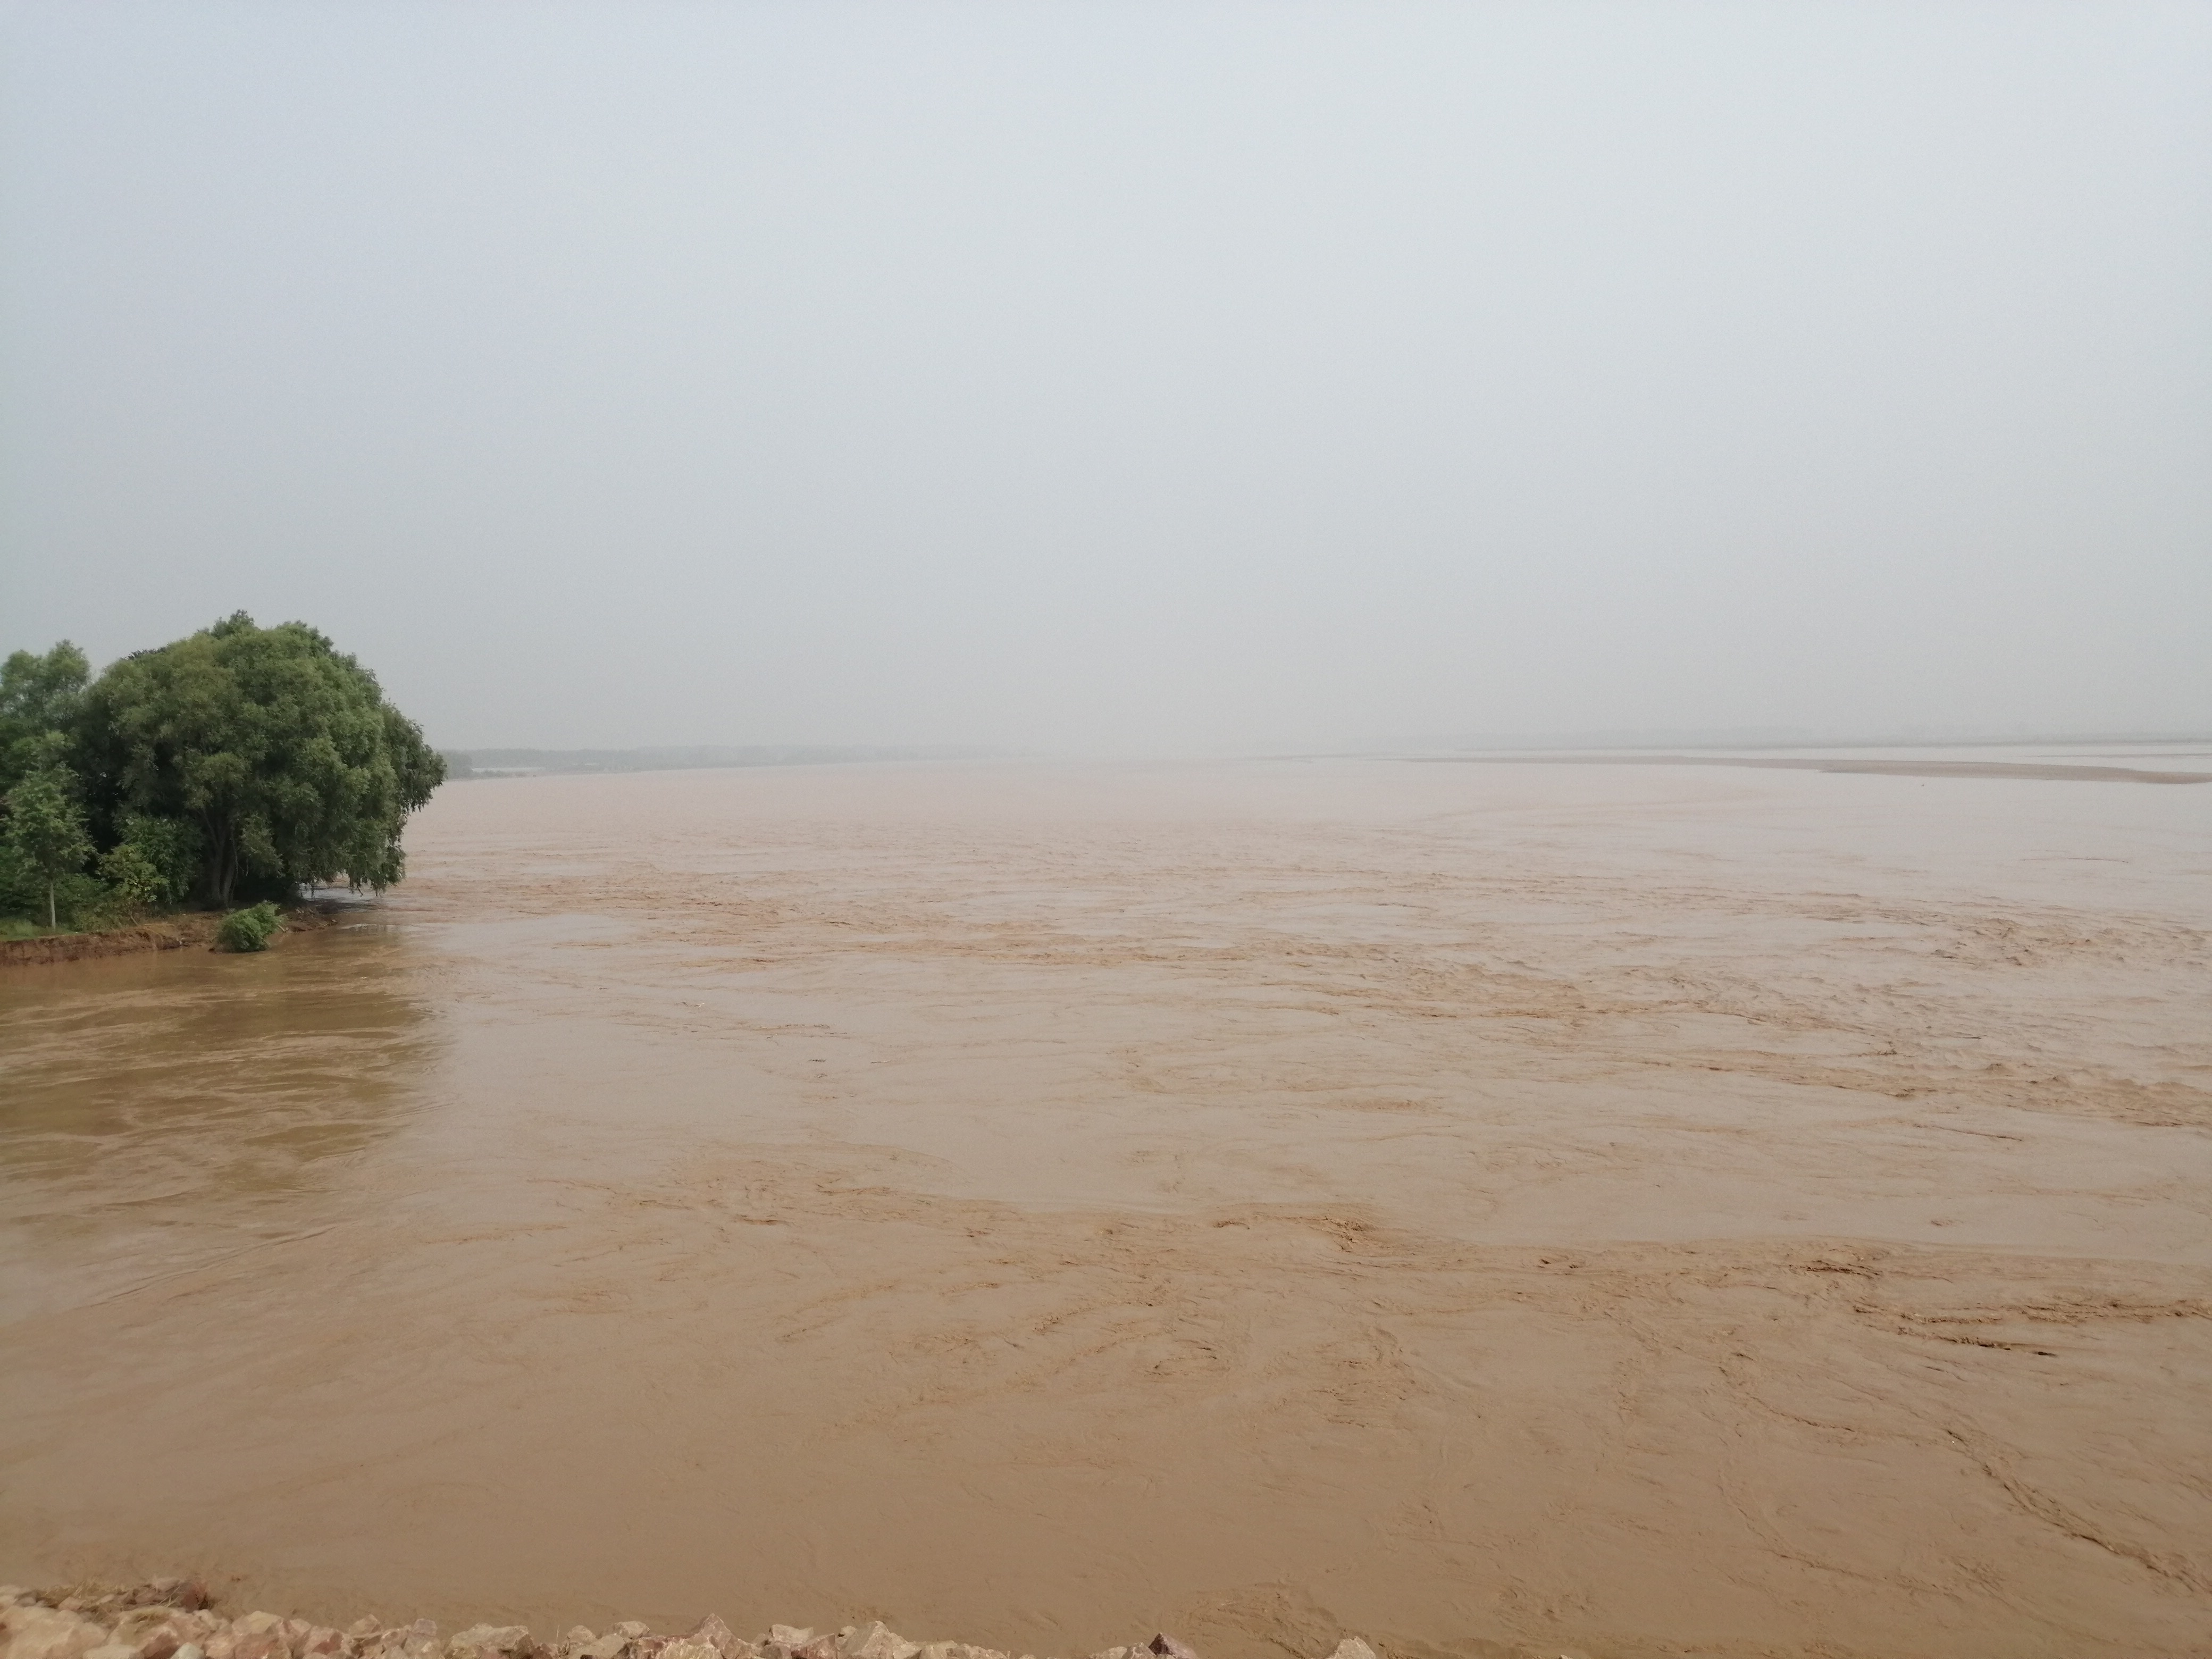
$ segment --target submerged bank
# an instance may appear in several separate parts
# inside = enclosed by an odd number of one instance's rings
[[[602,1635],[579,1625],[550,1643],[538,1641],[525,1626],[477,1624],[445,1639],[428,1619],[390,1626],[368,1616],[341,1630],[260,1610],[229,1619],[210,1608],[205,1589],[196,1582],[170,1577],[132,1587],[81,1586],[41,1591],[0,1585],[0,1659],[1012,1659],[1000,1650],[951,1641],[914,1643],[877,1621],[847,1626],[830,1634],[778,1623],[748,1642],[711,1613],[685,1634],[657,1633],[639,1621],[621,1622]],[[1103,1650],[1088,1659],[1199,1659],[1190,1649],[1163,1633],[1150,1640]],[[1364,1639],[1340,1640],[1327,1659],[1377,1659]]]

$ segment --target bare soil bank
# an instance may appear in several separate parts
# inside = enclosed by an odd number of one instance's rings
[[[874,1618],[1016,1653],[1087,1654],[1164,1626],[1215,1659],[1312,1659],[1352,1631],[1409,1659],[1529,1655],[2199,1656],[2212,1619],[2212,1228],[2202,1197],[2212,1178],[2212,791],[1680,767],[1452,767],[1327,763],[1163,768],[944,767],[530,780],[441,794],[410,836],[413,879],[386,911],[253,958],[168,951],[0,978],[0,1575],[32,1583],[185,1568],[237,1583],[230,1599],[335,1626],[364,1608],[533,1627]]]
[[[0,965],[34,965],[83,960],[88,958],[210,945],[221,920],[218,915],[192,914],[163,918],[124,927],[0,942]]]
[[[24,939],[0,941],[0,966],[35,966],[169,950],[211,947],[222,918],[221,913],[187,913],[156,918],[131,926]],[[304,903],[285,910],[283,932],[291,933],[312,931],[334,925],[339,914],[329,908]]]

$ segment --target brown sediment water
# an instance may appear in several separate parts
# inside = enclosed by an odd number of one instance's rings
[[[183,951],[0,973],[0,1580],[201,1573],[241,1607],[527,1623],[884,1620],[1016,1652],[1085,1653],[1165,1626],[1215,1659],[1324,1653],[1347,1630],[1403,1655],[2201,1655],[2212,1601],[2212,790],[1692,767],[1455,767],[1331,763],[820,768],[472,782],[446,788],[409,832],[412,876],[382,907],[255,957]]]

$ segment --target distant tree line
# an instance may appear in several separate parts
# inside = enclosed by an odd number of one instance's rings
[[[402,825],[446,777],[445,763],[415,725],[386,702],[374,675],[316,629],[296,622],[264,629],[242,611],[181,641],[122,658],[94,678],[83,651],[64,641],[42,655],[19,649],[0,666],[0,915],[32,917],[49,927],[94,925],[160,908],[292,900],[303,884],[340,882],[379,891],[403,876]]]

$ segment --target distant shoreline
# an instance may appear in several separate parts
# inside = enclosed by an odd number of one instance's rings
[[[1996,778],[2050,781],[2179,784],[2212,782],[2212,772],[2186,772],[2112,766],[1960,760],[1934,761],[1797,758],[1650,754],[1583,754],[1438,755],[1407,757],[1418,762],[1456,763],[1713,766],[1916,777]]]
[[[556,750],[516,748],[442,750],[452,781],[491,777],[623,773],[775,766],[1010,758],[1012,750],[972,746],[911,747],[876,745],[753,745]]]

